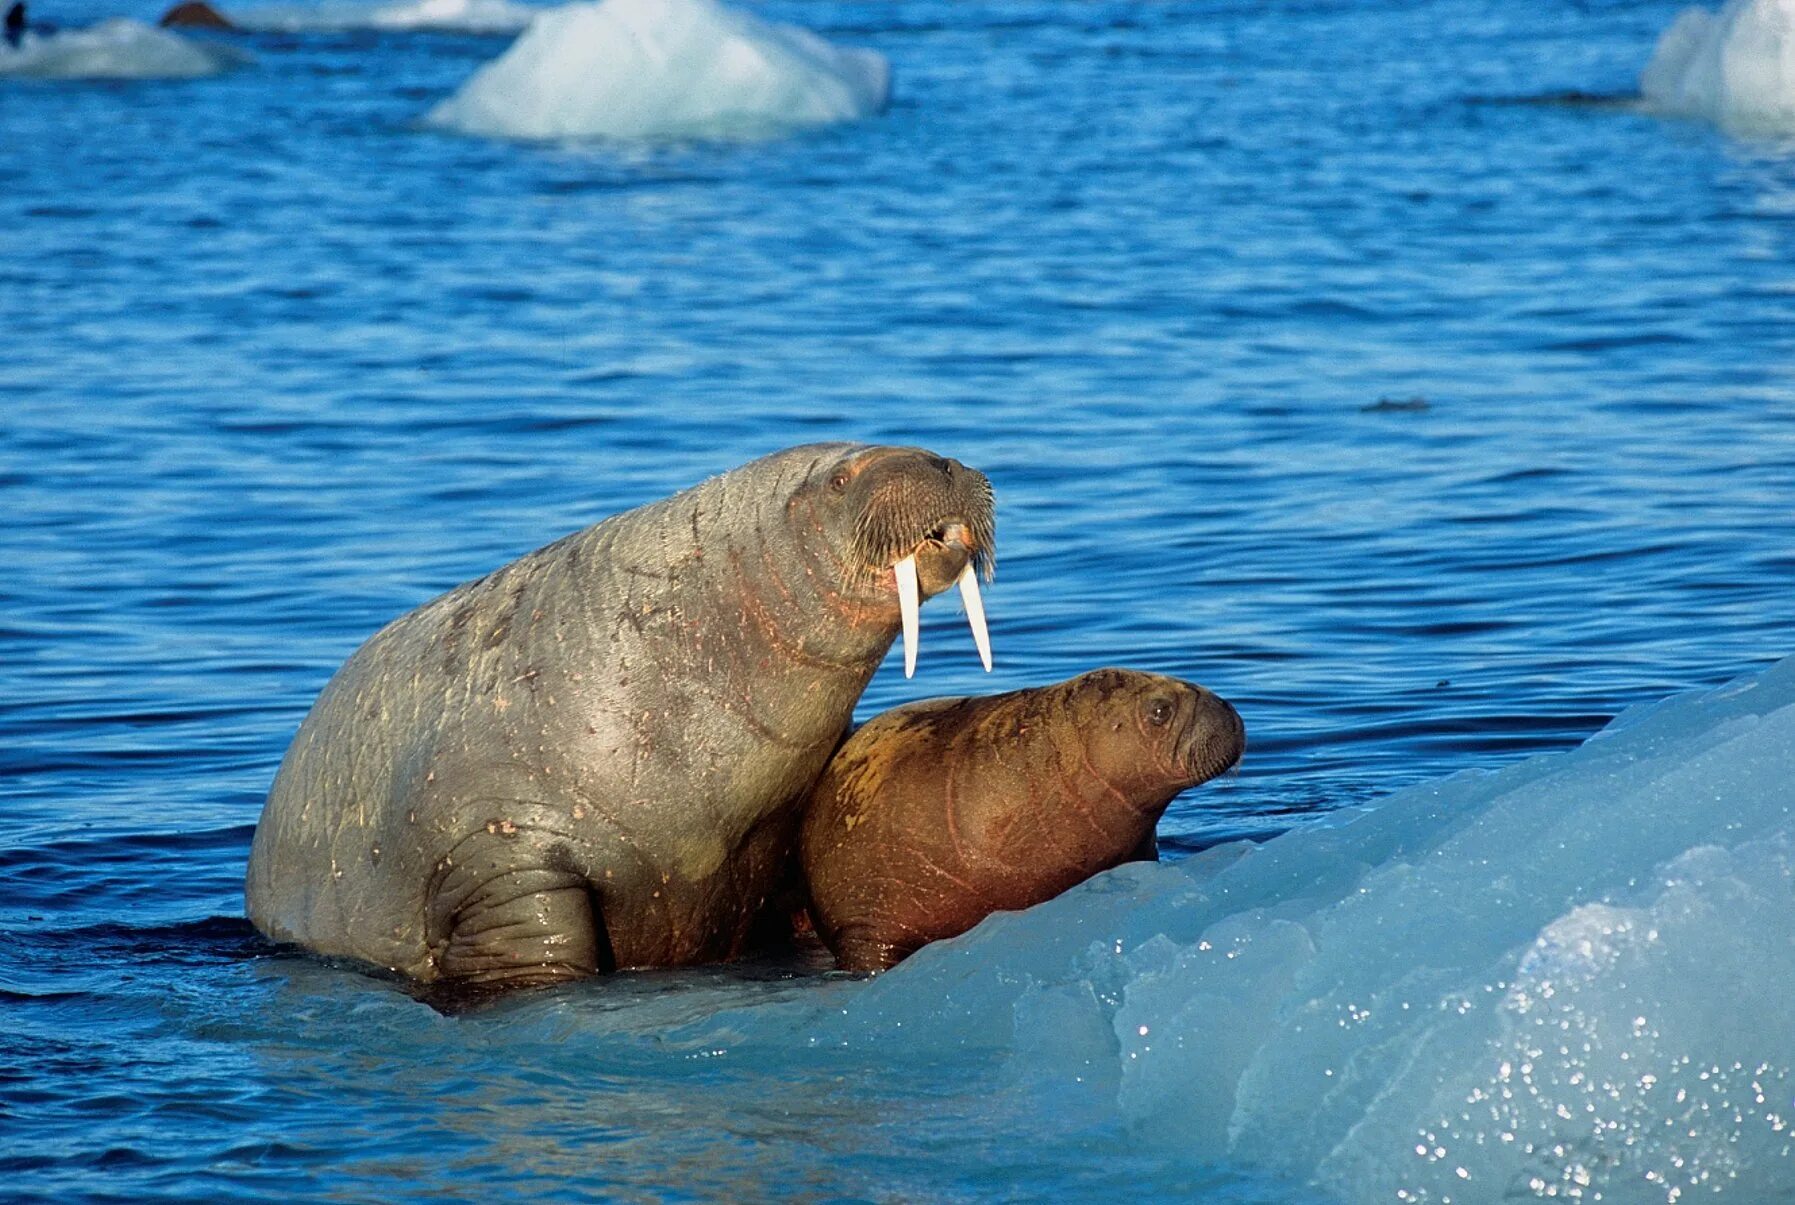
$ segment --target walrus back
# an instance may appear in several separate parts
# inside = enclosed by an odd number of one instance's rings
[[[414,974],[428,946],[426,902],[427,863],[439,855],[441,818],[426,815],[419,831],[417,808],[438,774],[434,762],[475,698],[491,695],[505,643],[532,578],[551,573],[573,547],[563,540],[476,582],[466,583],[388,624],[362,645],[330,679],[297,730],[272,784],[252,845],[246,880],[248,918],[266,935],[323,953],[354,957]]]

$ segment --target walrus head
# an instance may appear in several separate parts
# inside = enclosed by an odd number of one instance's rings
[[[985,669],[993,664],[978,579],[981,574],[989,581],[994,571],[994,508],[990,480],[960,462],[913,447],[859,447],[815,468],[810,484],[816,508],[843,560],[843,593],[887,605],[895,601],[903,632],[906,677],[914,674],[920,602],[957,584]]]
[[[1201,686],[1168,676],[1109,668],[1089,672],[1061,685],[1073,707],[1086,710],[1079,723],[1090,735],[1085,749],[1089,765],[1108,781],[1133,788],[1143,809],[1157,814],[1175,795],[1233,768],[1245,750],[1245,729],[1239,713],[1224,699]]]

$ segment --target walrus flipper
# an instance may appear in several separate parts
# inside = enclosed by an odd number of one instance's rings
[[[484,885],[455,918],[439,963],[443,979],[462,983],[528,986],[588,977],[614,969],[596,900],[583,880],[547,885],[564,877],[550,870],[509,871]]]
[[[915,952],[925,941],[919,941],[914,944],[899,943],[854,933],[838,935],[833,949],[838,970],[855,972],[868,972],[888,969]]]
[[[527,986],[588,977],[616,969],[598,895],[583,874],[573,866],[565,835],[553,829],[494,817],[439,864],[429,896],[436,977],[442,981],[484,985]]]

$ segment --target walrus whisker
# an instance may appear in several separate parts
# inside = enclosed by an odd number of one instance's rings
[[[965,549],[980,573],[989,581],[994,576],[994,529],[993,494],[988,480],[962,469],[949,483],[934,483],[905,479],[883,482],[871,497],[879,504],[863,506],[855,520],[853,538],[862,573],[877,574],[898,560],[926,548],[939,550],[956,545]]]

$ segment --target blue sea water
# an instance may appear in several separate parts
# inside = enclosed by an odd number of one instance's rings
[[[241,874],[262,797],[290,734],[333,668],[386,619],[555,537],[786,444],[838,438],[923,444],[985,470],[998,490],[998,580],[987,592],[998,671],[984,675],[952,604],[927,606],[917,678],[887,663],[862,712],[927,695],[1010,689],[1117,663],[1200,680],[1242,710],[1251,744],[1241,771],[1178,800],[1161,829],[1169,856],[1304,827],[1407,786],[1574,747],[1626,707],[1765,667],[1795,649],[1789,600],[1795,564],[1795,144],[1735,137],[1585,97],[1628,94],[1677,3],[1441,0],[1125,3],[790,2],[754,9],[890,58],[894,101],[883,117],[769,140],[643,146],[479,140],[425,128],[420,117],[506,44],[483,36],[346,30],[237,36],[252,61],[214,78],[130,83],[0,79],[0,939],[0,1195],[131,1199],[257,1197],[677,1200],[1298,1199],[1266,1161],[1148,1143],[1122,1112],[1065,1122],[1051,1095],[1006,1092],[1007,1060],[976,1045],[892,1044],[843,1052],[755,1015],[888,988],[757,967],[623,977],[465,1016],[440,1016],[388,982],[269,948],[242,920]],[[69,26],[156,6],[37,0],[33,14]]]

